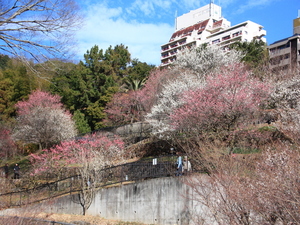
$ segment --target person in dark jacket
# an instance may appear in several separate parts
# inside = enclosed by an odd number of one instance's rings
[[[18,164],[15,164],[14,171],[14,179],[19,179],[20,177],[20,168]]]

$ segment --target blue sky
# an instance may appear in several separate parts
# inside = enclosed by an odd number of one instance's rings
[[[131,56],[149,64],[160,65],[160,46],[168,42],[174,30],[174,23],[176,11],[178,16],[208,4],[211,0],[78,0],[84,17],[84,26],[77,32],[76,37],[78,43],[77,48],[77,54],[79,59],[83,59],[83,54],[92,47],[96,45],[105,50],[111,45],[123,44],[128,47]],[[293,35],[293,19],[297,18],[300,7],[300,0],[215,0],[214,3],[221,6],[223,17],[230,21],[232,26],[245,21],[250,20],[263,26],[267,33],[266,37],[268,44]]]

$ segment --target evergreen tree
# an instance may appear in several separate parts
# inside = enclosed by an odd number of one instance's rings
[[[88,121],[86,120],[85,115],[78,110],[77,110],[74,112],[73,119],[75,122],[76,127],[79,133],[79,134],[83,134],[91,132],[91,129],[89,125],[88,126]]]
[[[31,92],[31,91],[36,89],[37,85],[37,77],[32,75],[28,72],[26,68],[20,61],[13,59],[9,59],[5,62],[1,59],[8,59],[4,57],[0,57],[0,67],[2,66],[2,70],[0,69],[0,119],[4,121],[11,121],[15,115],[15,110],[14,105],[19,101],[27,97]]]

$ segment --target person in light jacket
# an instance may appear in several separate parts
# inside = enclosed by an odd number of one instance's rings
[[[190,161],[189,161],[187,156],[184,156],[183,166],[183,170],[185,174],[189,174],[192,170],[192,167]]]
[[[176,176],[181,176],[183,173],[183,167],[182,156],[179,156],[177,159],[177,164],[176,162],[177,166],[177,169]]]

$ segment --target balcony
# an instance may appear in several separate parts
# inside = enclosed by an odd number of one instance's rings
[[[277,49],[270,49],[270,56],[271,58],[274,57],[286,54],[289,54],[290,52],[290,48],[288,47],[289,48]]]
[[[260,30],[258,35],[256,36],[260,38],[262,38],[260,37],[266,36],[266,30]]]

